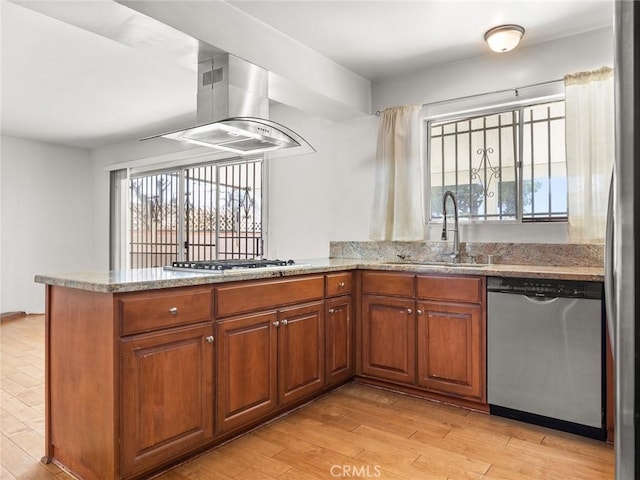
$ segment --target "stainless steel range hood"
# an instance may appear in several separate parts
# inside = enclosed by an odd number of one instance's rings
[[[197,126],[150,137],[154,138],[163,137],[244,155],[285,150],[289,150],[291,154],[302,154],[316,151],[302,137],[290,129],[268,119],[269,102],[268,97],[268,71],[228,53],[200,63],[198,67]]]

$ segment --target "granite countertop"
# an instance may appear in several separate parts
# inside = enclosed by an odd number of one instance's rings
[[[121,271],[111,271],[68,273],[37,275],[34,281],[44,284],[107,293],[126,292],[247,280],[276,278],[307,274],[360,269],[403,272],[411,272],[421,274],[435,273],[450,274],[537,278],[594,281],[604,281],[604,268],[591,267],[531,265],[484,264],[437,265],[413,263],[387,262],[379,260],[364,260],[360,258],[325,258],[321,259],[298,260],[296,265],[291,267],[248,270],[230,270],[223,273],[199,273],[167,271],[159,268],[136,269]]]

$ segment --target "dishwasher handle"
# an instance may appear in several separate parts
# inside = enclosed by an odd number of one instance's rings
[[[529,301],[536,304],[550,304],[556,302],[560,297],[537,296],[535,296],[523,295],[523,299],[524,298]]]

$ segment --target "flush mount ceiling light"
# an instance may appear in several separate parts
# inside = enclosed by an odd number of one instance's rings
[[[523,27],[511,24],[509,25],[503,25],[492,28],[485,33],[484,38],[489,46],[493,51],[503,53],[514,49],[519,43],[525,31]]]

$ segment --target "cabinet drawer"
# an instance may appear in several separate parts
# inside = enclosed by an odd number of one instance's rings
[[[144,332],[179,325],[212,320],[212,293],[210,289],[198,289],[188,288],[175,291],[169,290],[121,295],[119,298],[120,324],[121,335]]]
[[[352,272],[342,272],[340,273],[327,274],[325,277],[326,297],[332,297],[352,293]]]
[[[271,281],[243,282],[221,286],[215,288],[215,317],[221,317],[246,312],[276,308],[277,306],[322,299],[324,294],[324,275],[300,278],[296,278]]]
[[[417,297],[423,299],[451,301],[470,303],[482,303],[482,278],[478,277],[457,277],[435,276],[417,276]]]
[[[362,293],[368,294],[393,295],[408,297],[414,297],[415,276],[410,274],[387,273],[369,272],[364,272],[362,276]]]

